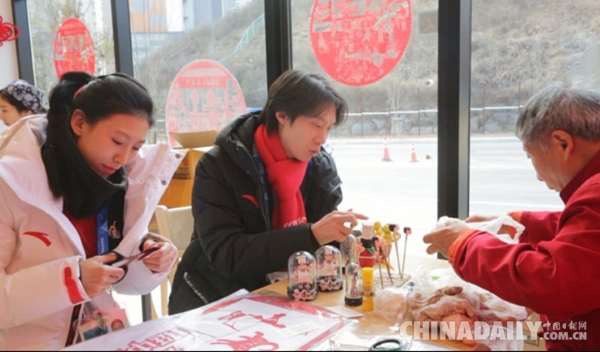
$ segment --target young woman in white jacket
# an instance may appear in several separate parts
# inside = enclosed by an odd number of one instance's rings
[[[111,288],[120,293],[137,295],[149,293],[163,281],[177,258],[178,251],[173,244],[160,236],[148,234],[147,227],[155,207],[168,184],[178,164],[176,153],[164,144],[142,149],[147,132],[154,122],[152,100],[145,88],[131,77],[120,74],[94,77],[82,72],[71,72],[64,75],[51,92],[48,116],[38,115],[21,119],[0,137],[0,350],[57,350],[73,343],[82,306],[91,302],[105,302]],[[117,259],[117,253],[125,257],[137,254],[153,245],[159,248],[144,259],[121,267],[110,264]]]

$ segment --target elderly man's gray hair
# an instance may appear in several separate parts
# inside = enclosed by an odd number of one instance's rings
[[[545,147],[545,142],[553,130],[561,130],[573,136],[582,138],[589,141],[600,141],[600,90],[591,86],[588,82],[579,80],[570,84],[562,82],[552,82],[529,99],[519,116],[516,127],[516,135],[522,142],[536,144],[541,148]]]

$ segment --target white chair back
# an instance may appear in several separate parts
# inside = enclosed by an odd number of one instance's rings
[[[194,221],[192,213],[191,206],[185,206],[181,207],[169,208],[163,205],[158,205],[155,210],[155,217],[158,233],[172,241],[179,251],[179,259],[180,259],[191,240],[194,226]],[[168,314],[168,299],[177,267],[177,263],[172,269],[166,280],[160,286],[160,292],[153,292],[152,297],[152,317],[155,318],[159,317],[158,310],[155,306],[155,300],[160,299],[160,312],[162,317]],[[160,298],[156,297],[159,293]]]
[[[155,216],[159,234],[160,234],[170,239],[181,252],[186,249],[190,242],[194,226],[194,221],[190,205],[181,207],[169,208],[163,205],[157,205],[155,212]]]

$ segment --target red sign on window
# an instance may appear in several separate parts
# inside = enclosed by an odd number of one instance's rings
[[[74,71],[83,71],[93,75],[95,71],[95,53],[92,38],[85,24],[76,18],[67,18],[61,25],[56,34],[54,42],[54,63],[56,72],[59,79],[65,72]]]
[[[347,85],[356,86],[368,85],[381,79],[393,69],[402,57],[410,38],[412,23],[411,0],[315,0],[313,5],[309,28],[311,41],[317,60],[326,72],[336,80]]]
[[[166,106],[166,112],[167,128],[169,132],[191,132],[215,130],[219,131],[232,120],[246,113],[246,105],[242,91],[237,81],[230,72],[216,61],[206,60],[197,60],[186,65],[176,76],[170,88]]]
[[[0,18],[0,47],[5,41],[9,41],[16,40],[19,36],[19,30],[17,26],[11,23],[7,22],[3,22],[3,19],[1,15]]]

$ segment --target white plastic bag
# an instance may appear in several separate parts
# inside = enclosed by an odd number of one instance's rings
[[[485,231],[495,235],[501,240],[507,243],[518,243],[518,240],[525,228],[524,226],[507,215],[502,215],[491,221],[477,222],[466,222],[462,220],[445,216],[442,216],[438,221],[434,229],[438,229],[449,225],[456,222],[460,222],[469,227]],[[516,233],[514,237],[504,234],[498,234],[498,233],[503,225],[510,226],[516,229]]]

